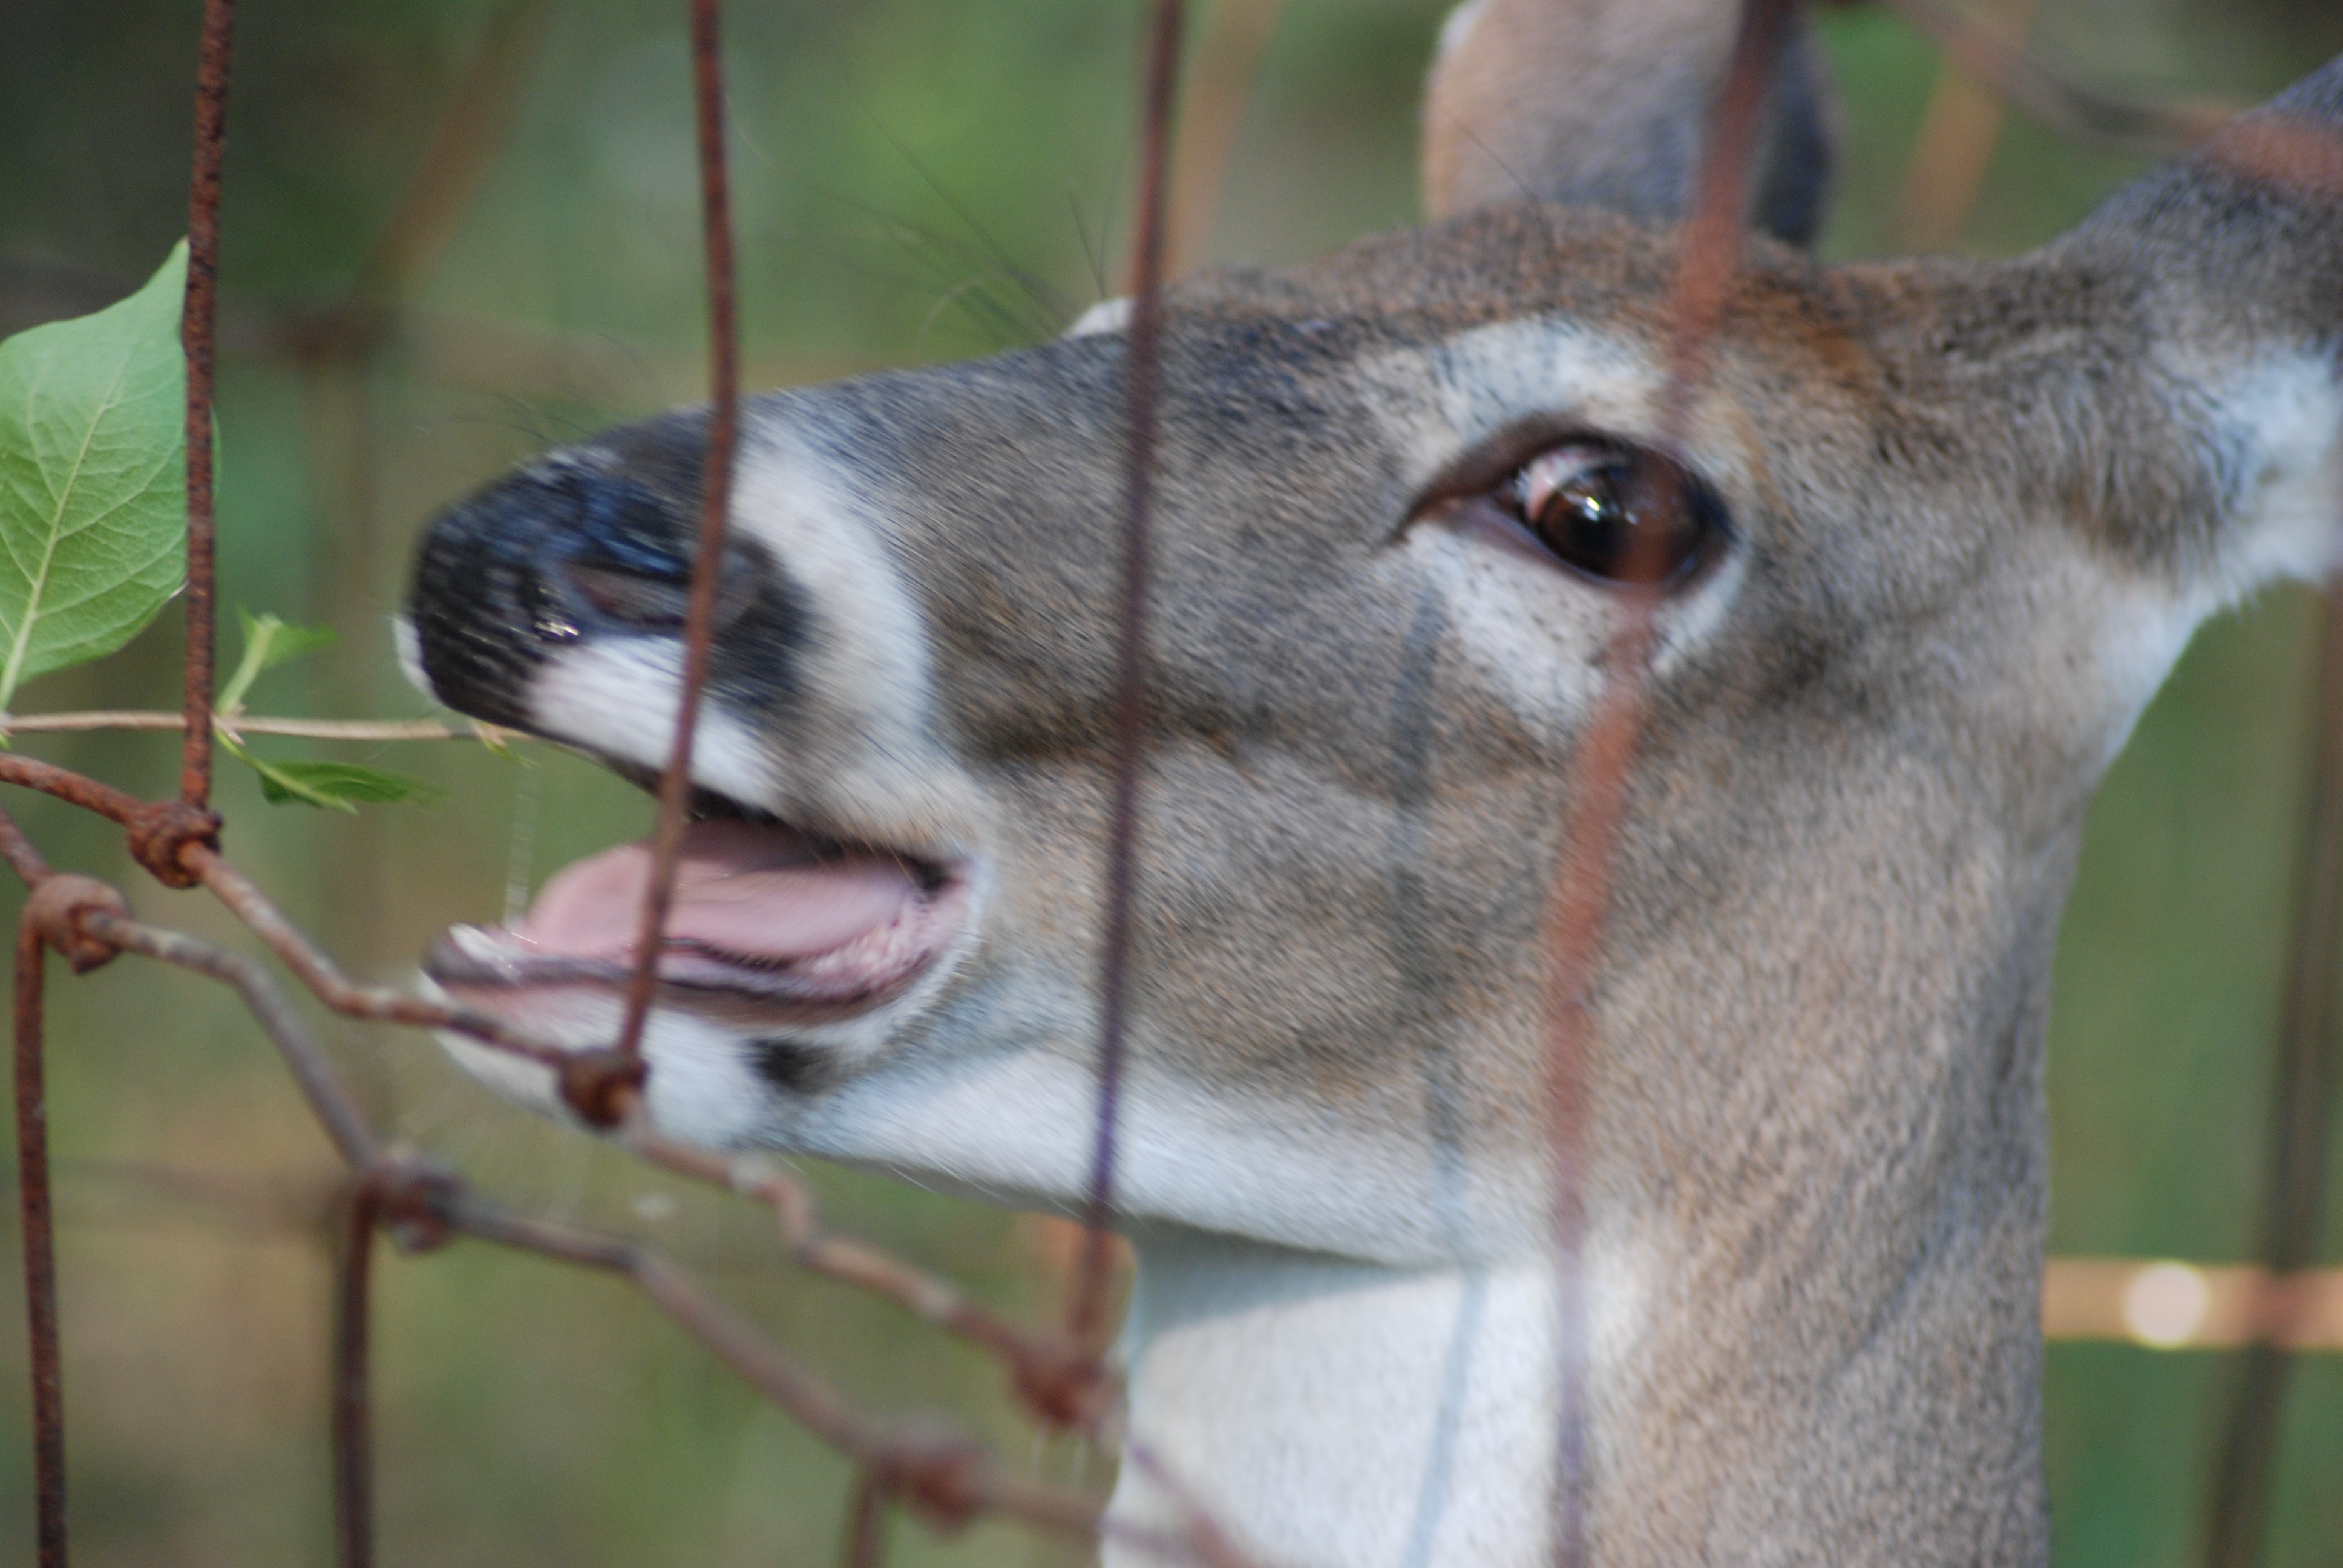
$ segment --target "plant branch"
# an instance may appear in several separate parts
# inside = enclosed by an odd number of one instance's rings
[[[459,727],[435,720],[371,720],[298,719],[236,714],[215,716],[215,727],[232,738],[256,734],[357,742],[447,740],[477,740],[492,745],[503,744],[503,732],[491,726],[473,724]],[[0,715],[0,737],[19,734],[109,731],[176,731],[184,729],[184,715],[165,710],[89,710],[38,715]]]

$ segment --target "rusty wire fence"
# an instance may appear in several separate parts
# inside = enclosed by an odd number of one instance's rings
[[[1121,607],[1090,1220],[1058,1322],[1024,1322],[984,1308],[950,1281],[824,1222],[809,1186],[772,1161],[711,1154],[665,1140],[644,1117],[640,1039],[688,804],[688,764],[708,658],[741,376],[718,0],[689,0],[713,415],[685,643],[684,697],[658,797],[655,855],[622,1030],[608,1050],[569,1052],[467,1009],[353,981],[226,855],[211,784],[216,605],[212,418],[223,163],[232,108],[235,0],[205,0],[189,207],[186,307],[187,578],[183,709],[176,715],[108,712],[8,720],[13,730],[170,727],[184,734],[178,792],[152,801],[30,757],[0,752],[0,780],[50,795],[116,824],[132,859],[165,888],[206,890],[324,1008],[356,1020],[458,1033],[551,1069],[569,1108],[636,1158],[768,1209],[788,1262],[892,1303],[993,1361],[1039,1423],[1114,1447],[1178,1498],[1180,1479],[1121,1428],[1120,1382],[1111,1360],[1114,1184],[1132,902],[1140,877],[1151,498],[1165,279],[1194,258],[1278,5],[1272,0],[1223,3],[1188,68],[1189,116],[1180,116],[1185,6],[1151,0],[1141,61],[1121,534]],[[1160,1532],[1101,1523],[1101,1497],[1034,1478],[950,1426],[880,1421],[729,1307],[691,1269],[643,1241],[519,1212],[379,1134],[276,973],[252,955],[132,917],[119,890],[53,868],[11,819],[0,814],[0,854],[30,890],[17,938],[15,999],[15,1099],[35,1442],[37,1556],[44,1568],[67,1561],[64,1412],[43,1073],[48,955],[79,974],[126,955],[183,969],[231,988],[274,1045],[349,1173],[337,1222],[331,1401],[335,1536],[340,1563],[373,1561],[370,1267],[382,1238],[418,1253],[467,1236],[618,1277],[855,1468],[840,1532],[849,1563],[882,1561],[886,1511],[904,1508],[948,1529],[987,1515],[1081,1542],[1109,1533],[1162,1559],[1232,1566],[1247,1560],[1199,1500]],[[2321,624],[2313,768],[2284,1001],[2278,1094],[2259,1265],[2192,1272],[2194,1317],[2160,1341],[2250,1347],[2212,1477],[2210,1563],[2258,1561],[2290,1354],[2343,1347],[2343,1276],[2315,1268],[2336,1083],[2336,959],[2343,931],[2343,601],[2329,598]],[[1585,1001],[1600,955],[1610,862],[1635,763],[1656,597],[1634,590],[1605,660],[1613,670],[1574,762],[1562,863],[1573,869],[1551,898],[1547,1086],[1560,1316],[1555,1563],[1587,1562],[1583,1168],[1595,1025]],[[2215,106],[2142,105],[2087,89],[2038,68],[2006,26],[1931,0],[1893,0],[1996,106],[1982,113],[1946,87],[1917,155],[1905,223],[1922,243],[1956,228],[2004,99],[2079,137],[2163,152],[2193,146],[2253,179],[2343,193],[2343,147],[2284,124],[2229,128]],[[1731,296],[1755,121],[1797,0],[1746,0],[1672,285],[1661,447],[1676,445]],[[344,305],[246,331],[284,333],[314,360],[360,363],[391,330],[385,308],[478,186],[491,140],[481,130],[518,69],[544,0],[508,0],[395,221]],[[2138,1338],[2145,1263],[2053,1260],[2045,1313],[2051,1335]],[[446,725],[297,720],[289,732],[388,739],[460,736]],[[1650,505],[1675,505],[1665,470],[1639,477]]]

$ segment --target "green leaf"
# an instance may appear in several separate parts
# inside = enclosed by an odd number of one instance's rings
[[[299,802],[327,809],[355,812],[356,803],[387,804],[403,802],[431,803],[444,792],[426,780],[389,771],[338,762],[306,760],[268,763],[246,757],[259,776],[264,798],[275,804]]]
[[[348,810],[350,803],[389,804],[411,801],[421,804],[433,803],[445,793],[440,788],[423,779],[387,770],[333,761],[290,761],[275,764],[262,774],[263,795],[280,804],[285,797],[271,793],[271,773],[286,794],[317,804],[331,804]]]
[[[110,653],[140,629],[177,589],[185,576],[184,359],[179,339],[186,264],[184,241],[148,283],[132,297],[96,315],[30,329],[0,344],[0,710],[26,678]]]
[[[216,699],[218,710],[232,713],[237,710],[254,680],[265,671],[337,641],[337,634],[329,628],[293,627],[270,612],[256,618],[240,608],[239,612],[244,636],[244,649],[239,664]]]
[[[437,785],[407,775],[350,764],[325,761],[267,762],[221,730],[215,729],[219,746],[256,771],[266,800],[273,804],[300,803],[355,814],[357,802],[386,804],[410,801],[425,805],[436,803],[446,792]]]

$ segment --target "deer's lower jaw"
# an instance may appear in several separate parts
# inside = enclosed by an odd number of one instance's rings
[[[831,843],[784,824],[730,817],[693,822],[683,841],[658,970],[660,1004],[744,1025],[810,1024],[853,1017],[900,998],[939,962],[967,918],[966,882],[955,870],[884,850]],[[573,1005],[579,992],[623,992],[638,960],[644,896],[653,866],[650,845],[636,841],[581,860],[555,875],[517,927],[457,926],[426,955],[425,970],[438,984],[470,1005],[521,1020],[545,1008],[556,993]]]

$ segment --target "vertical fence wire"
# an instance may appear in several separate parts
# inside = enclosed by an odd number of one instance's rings
[[[1130,290],[1133,303],[1126,346],[1126,472],[1113,716],[1113,763],[1099,978],[1100,1030],[1098,1097],[1085,1237],[1068,1320],[1072,1337],[1095,1353],[1103,1350],[1107,1315],[1117,1136],[1127,1042],[1129,967],[1136,887],[1139,799],[1147,719],[1144,673],[1151,548],[1151,508],[1156,444],[1170,156],[1184,10],[1182,0],[1153,0],[1148,34],[1142,109],[1141,167]]]
[[[1637,586],[1659,576],[1649,567],[1665,529],[1658,524],[1641,532],[1619,600],[1620,617],[1603,661],[1609,675],[1573,765],[1573,790],[1548,923],[1549,973],[1545,1112],[1552,1172],[1550,1232],[1555,1271],[1554,1328],[1556,1436],[1552,1488],[1551,1559],[1557,1568],[1581,1568],[1590,1561],[1589,1340],[1592,1330],[1584,1271],[1587,1228],[1586,1185],[1597,1024],[1594,1006],[1614,864],[1623,829],[1634,759],[1648,713],[1647,666],[1655,644],[1658,592]],[[1635,481],[1634,509],[1662,518],[1687,502],[1673,460],[1682,449],[1709,352],[1722,318],[1742,245],[1750,150],[1796,0],[1750,0],[1743,6],[1724,85],[1711,115],[1692,209],[1682,229],[1667,305],[1667,370],[1658,408],[1659,446],[1671,463],[1644,466]]]
[[[189,204],[187,274],[182,332],[186,358],[186,447],[187,509],[184,742],[180,793],[186,805],[202,809],[209,799],[212,751],[211,709],[216,636],[213,394],[220,206],[235,0],[206,0],[200,45]]]
[[[1178,132],[1171,163],[1171,189],[1164,276],[1176,278],[1202,262],[1212,237],[1230,165],[1283,6],[1283,0],[1218,0],[1204,15],[1181,95]]]
[[[371,1275],[377,1220],[377,1201],[371,1185],[363,1175],[355,1183],[341,1218],[334,1261],[334,1320],[330,1396],[330,1417],[336,1543],[339,1568],[371,1568],[374,1558],[372,1462],[371,1351]]]
[[[737,427],[739,371],[734,255],[727,160],[718,0],[690,0],[697,136],[710,336],[711,407],[697,548],[683,633],[683,667],[670,752],[659,783],[652,868],[638,930],[638,947],[617,1048],[623,1056],[637,1053],[656,986],[657,971],[691,790],[691,761],[723,561]]]
[[[2250,1568],[2263,1559],[2286,1392],[2294,1358],[2287,1347],[2303,1294],[2291,1280],[2315,1265],[2321,1237],[2338,1091],[2338,950],[2343,933],[2343,587],[2330,588],[2322,601],[2309,797],[2298,859],[2301,882],[2297,888],[2272,1104],[2273,1137],[2266,1181],[2259,1260],[2268,1271],[2257,1341],[2241,1356],[2209,1488],[2205,1560],[2209,1568]]]
[[[878,1477],[867,1469],[858,1476],[849,1494],[840,1560],[844,1568],[879,1568],[884,1559],[885,1537],[885,1494]]]
[[[48,1151],[44,1057],[44,997],[46,949],[29,908],[20,923],[15,956],[14,1010],[14,1087],[19,1178],[19,1206],[29,1349],[36,1503],[35,1537],[38,1568],[65,1568],[68,1558],[61,1357]]]

